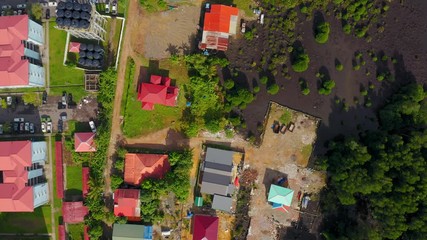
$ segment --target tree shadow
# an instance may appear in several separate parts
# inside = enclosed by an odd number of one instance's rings
[[[318,11],[317,10],[314,14],[313,21],[312,29],[313,33],[313,36],[316,36],[317,30],[317,26],[320,24],[325,22],[325,19],[322,12]]]

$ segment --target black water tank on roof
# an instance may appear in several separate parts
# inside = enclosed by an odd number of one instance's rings
[[[80,46],[79,50],[81,51],[85,51],[87,49],[87,45],[85,43],[81,43]]]
[[[64,27],[70,27],[71,23],[71,20],[68,18],[64,18]]]
[[[64,8],[65,10],[65,2],[62,2],[62,1],[57,4],[57,9],[63,10]]]
[[[59,26],[63,26],[64,24],[64,18],[57,18],[56,20],[56,24]]]
[[[85,59],[84,57],[80,57],[78,61],[78,64],[81,65],[85,65],[86,60]]]
[[[64,10],[60,9],[59,10],[58,9],[56,13],[57,17],[62,18],[60,17],[64,17]]]
[[[73,10],[73,6],[74,6],[72,2],[68,2],[65,4],[65,8],[68,10]]]
[[[99,68],[100,66],[100,61],[98,60],[93,60],[92,64],[94,67]]]
[[[92,67],[93,63],[94,62],[90,59],[86,59],[85,64],[87,67]]]
[[[86,52],[86,56],[88,59],[92,59],[93,57],[93,52],[92,51],[88,51]]]
[[[82,58],[86,57],[86,51],[81,50],[79,53],[79,55],[81,58],[84,57]]]
[[[96,59],[100,59],[101,55],[100,56],[99,52],[94,52],[93,54],[93,58]]]
[[[82,19],[89,20],[90,18],[90,14],[86,12],[80,12],[80,18]]]
[[[99,45],[95,45],[94,48],[95,51],[98,52],[102,52],[103,50],[101,46]]]
[[[88,52],[89,51],[93,51],[94,49],[94,44],[88,44],[87,47]]]
[[[72,11],[66,10],[64,14],[65,17],[68,18],[72,18]]]
[[[72,19],[71,22],[71,26],[75,28],[79,28],[79,20],[77,19]]]
[[[74,19],[80,19],[80,11],[73,11],[72,16]]]
[[[81,9],[81,4],[76,2],[73,4],[73,9],[77,11],[80,11]]]

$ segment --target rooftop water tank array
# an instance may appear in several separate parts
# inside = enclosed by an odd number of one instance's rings
[[[67,27],[84,29],[88,29],[90,25],[89,21],[91,17],[92,6],[88,3],[81,3],[69,1],[62,1],[58,3],[57,7],[56,16],[57,14],[56,24],[60,27]]]

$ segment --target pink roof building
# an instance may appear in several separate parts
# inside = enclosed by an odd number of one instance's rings
[[[79,53],[80,49],[80,43],[78,42],[70,42],[69,45],[69,52],[78,53]]]
[[[141,83],[138,90],[138,100],[142,102],[142,109],[147,110],[154,110],[154,104],[161,104],[167,106],[176,106],[177,99],[179,90],[178,87],[170,86],[172,80],[168,77],[164,77],[156,75],[151,75],[150,79],[150,83]]]
[[[94,141],[95,133],[89,132],[80,132],[74,134],[75,146],[75,152],[96,152],[95,142]]]
[[[90,175],[89,174],[90,172],[89,167],[83,167],[82,170],[82,189],[83,195],[85,198],[89,191],[89,179]]]
[[[149,178],[159,179],[163,178],[165,174],[169,171],[170,167],[168,160],[168,155],[154,154],[139,154],[127,153],[125,156],[124,182],[128,184],[135,185],[140,185],[143,180]]]
[[[117,189],[114,193],[114,213],[116,216],[135,217],[140,217],[140,190],[138,189]]]
[[[88,214],[88,207],[84,206],[82,201],[78,201],[80,202],[63,202],[62,210],[64,223],[69,223],[73,224],[76,223],[80,223],[84,221],[84,217]]]
[[[38,165],[46,160],[46,142],[16,141],[9,141],[5,142],[0,142],[0,172],[1,176],[0,189],[0,212],[33,212],[35,208],[48,202],[49,197],[47,184],[38,180],[43,174],[43,169]]]
[[[43,45],[43,30],[42,26],[29,19],[28,15],[18,15],[14,16],[0,16],[0,87],[21,87],[36,86],[43,87],[45,78],[43,67],[39,64],[41,60],[40,54],[36,51],[34,45]]]
[[[219,219],[218,217],[203,215],[195,215],[193,219],[193,240],[217,240],[218,238],[218,233]]]

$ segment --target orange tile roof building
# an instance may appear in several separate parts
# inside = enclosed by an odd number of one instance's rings
[[[154,154],[139,154],[129,153],[125,155],[124,182],[131,185],[140,185],[144,179],[160,179],[164,177],[166,173],[170,170],[170,165],[168,159],[168,155]]]
[[[39,46],[43,45],[44,41],[44,31],[41,25],[31,20],[28,15],[18,15],[14,16],[0,16],[0,88],[36,87],[43,87],[45,83],[45,73],[39,51]]]
[[[49,202],[49,192],[48,185],[43,176],[43,166],[46,160],[47,147],[46,142],[16,141],[0,142],[0,212],[33,212],[36,207],[43,205]]]
[[[75,152],[96,152],[95,142],[94,141],[95,133],[89,132],[80,132],[74,134],[75,146]]]
[[[237,30],[238,14],[239,10],[237,8],[229,6],[217,4],[212,4],[210,11],[205,12],[202,39],[198,47],[203,50],[206,49],[214,49],[222,51],[226,51],[228,47],[228,41],[230,35],[235,35]]]
[[[78,201],[80,202],[63,202],[62,210],[63,218],[63,222],[65,223],[69,223],[73,224],[76,223],[80,223],[84,221],[84,217],[89,213],[88,207],[84,206],[83,201]]]
[[[115,216],[124,216],[130,218],[139,218],[138,220],[140,220],[140,204],[141,204],[140,199],[140,190],[138,189],[117,189],[114,193],[113,197],[114,201],[114,212]]]

